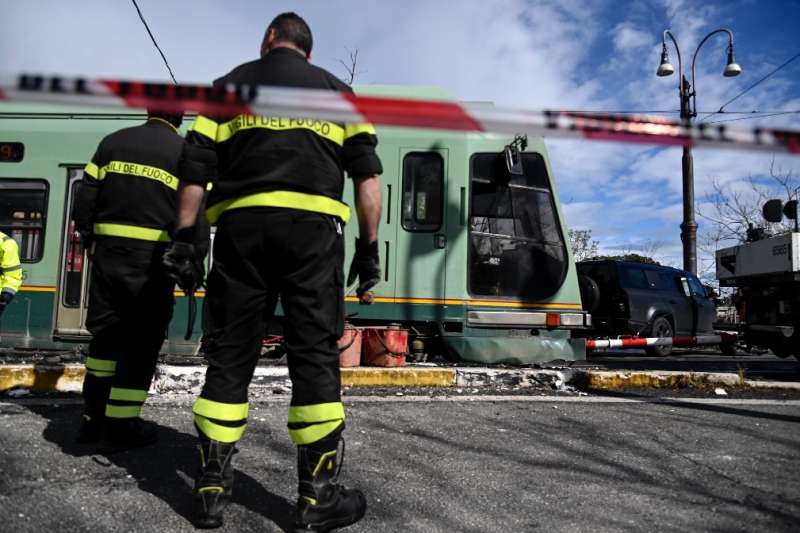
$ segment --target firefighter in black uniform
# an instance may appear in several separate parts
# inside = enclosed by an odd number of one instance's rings
[[[342,460],[338,450],[346,416],[341,402],[337,342],[344,328],[343,225],[350,217],[349,207],[341,201],[345,170],[354,182],[360,233],[351,272],[352,283],[358,275],[360,297],[380,280],[376,231],[380,217],[380,161],[375,152],[377,140],[373,126],[366,124],[344,124],[308,119],[240,115],[229,117],[198,117],[186,137],[194,153],[195,174],[209,176],[217,154],[218,176],[208,197],[208,220],[217,225],[207,291],[210,318],[206,356],[209,362],[204,389],[192,409],[201,444],[201,467],[195,486],[198,527],[219,527],[222,523],[222,511],[230,499],[233,477],[231,458],[245,430],[248,408],[248,387],[256,365],[267,320],[272,316],[279,296],[285,318],[284,333],[293,388],[288,417],[289,435],[298,449],[299,495],[295,522],[300,531],[324,531],[358,522],[367,508],[363,493],[334,483]],[[312,41],[310,30],[305,21],[294,13],[285,13],[272,20],[262,44],[262,58],[239,66],[214,84],[251,84],[298,87],[347,92],[352,90],[333,75],[309,63]],[[181,176],[179,228],[191,226],[206,183],[186,173]],[[190,244],[175,241],[165,259],[177,277],[192,281],[192,266],[197,264]]]
[[[155,368],[157,357],[173,312],[174,296],[174,281],[168,277],[161,261],[174,229],[178,182],[178,166],[185,142],[177,132],[182,116],[149,113],[146,123],[114,132],[103,139],[91,161],[85,168],[74,211],[76,230],[82,235],[85,246],[93,246],[91,278],[86,326],[93,335],[89,348],[83,389],[85,412],[77,441],[86,443],[100,441],[107,452],[152,444],[157,438],[155,426],[139,418]]]

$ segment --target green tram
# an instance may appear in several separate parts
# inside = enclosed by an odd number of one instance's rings
[[[379,232],[383,279],[374,291],[374,305],[360,306],[353,292],[346,295],[348,316],[357,325],[404,324],[429,352],[443,351],[455,360],[494,363],[524,363],[585,358],[585,342],[574,334],[590,325],[590,316],[582,309],[578,281],[550,165],[542,138],[532,137],[526,150],[518,151],[520,142],[507,135],[380,127],[378,151],[383,163],[383,213]],[[24,271],[24,285],[3,316],[0,326],[0,347],[71,350],[83,347],[90,337],[83,324],[91,273],[87,259],[69,216],[82,169],[105,134],[143,121],[145,114],[39,104],[1,104],[0,109],[0,229],[18,240]],[[183,341],[188,307],[184,294],[177,292],[176,312],[163,351],[170,353],[195,353],[199,344],[199,333],[189,341]],[[430,99],[451,99],[437,88],[362,87],[360,93]],[[352,253],[357,223],[346,228],[347,253]],[[346,185],[345,202],[353,206],[352,187]]]

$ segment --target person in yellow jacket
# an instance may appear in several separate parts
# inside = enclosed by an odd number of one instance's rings
[[[11,302],[22,283],[22,267],[20,263],[18,245],[14,239],[0,231],[0,315],[1,317],[7,305]]]

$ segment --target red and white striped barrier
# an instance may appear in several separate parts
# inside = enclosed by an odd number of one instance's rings
[[[589,350],[605,348],[637,348],[651,346],[664,346],[691,347],[705,345],[731,344],[737,341],[737,334],[721,333],[716,335],[694,336],[682,336],[655,338],[631,338],[599,340],[591,339],[586,339],[586,349]]]
[[[37,102],[114,107],[147,108],[165,111],[186,111],[212,115],[252,114],[317,119],[348,123],[371,123],[375,125],[535,135],[677,146],[720,147],[800,154],[800,131],[757,128],[747,129],[705,124],[687,125],[657,117],[554,111],[535,111],[438,101],[356,95],[331,91],[249,86],[232,86],[217,88],[208,86],[32,75],[22,75],[15,77],[0,77],[0,101]]]

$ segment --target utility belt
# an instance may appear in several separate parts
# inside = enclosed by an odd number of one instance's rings
[[[224,212],[236,209],[250,207],[270,207],[287,208],[315,212],[332,216],[340,219],[345,225],[349,220],[351,215],[349,206],[343,202],[326,196],[290,191],[279,190],[279,191],[260,192],[221,201],[207,208],[206,212],[209,223],[214,224]]]

